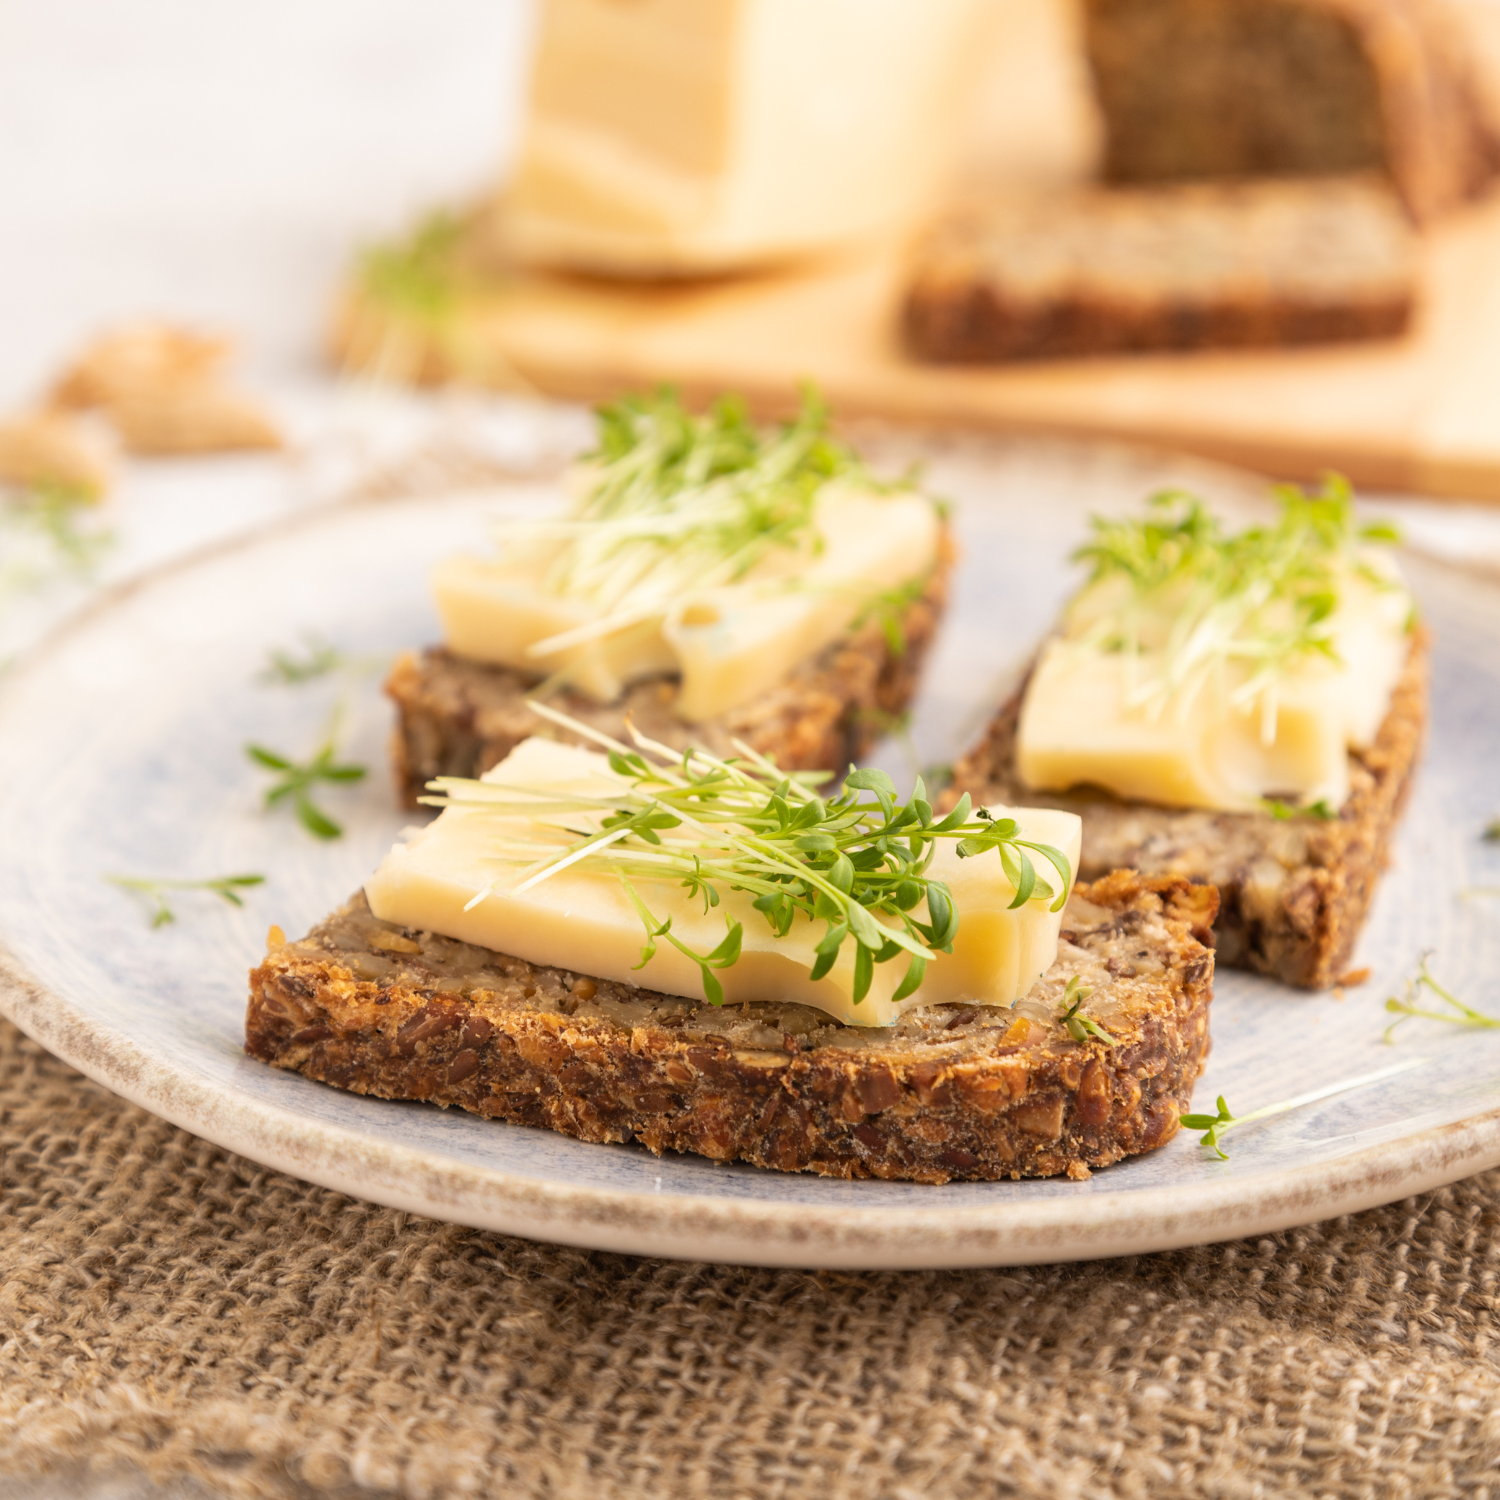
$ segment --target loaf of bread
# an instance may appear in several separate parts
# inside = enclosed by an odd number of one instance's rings
[[[1473,196],[1497,171],[1496,135],[1470,68],[1456,14],[1432,0],[1085,0],[1083,8],[1087,54],[1103,119],[1105,177],[1120,182],[1376,171],[1388,178],[1414,218],[1424,222]]]
[[[1144,350],[1289,345],[1397,336],[1407,328],[1415,296],[1414,235],[1397,199],[1378,178],[1369,177],[1188,184],[1086,191],[1066,197],[990,204],[960,212],[937,228],[919,253],[904,309],[907,343],[924,360],[970,362],[1073,356]]]
[[[1212,887],[1124,872],[1075,889],[1065,910],[1057,961],[1015,1008],[934,1005],[907,1012],[892,1028],[847,1027],[816,1009],[775,999],[725,1008],[547,967],[375,919],[362,893],[297,943],[278,941],[251,976],[245,1048],[252,1057],[356,1093],[429,1102],[597,1142],[637,1141],[659,1155],[668,1149],[843,1178],[881,1177],[925,1182],[1066,1174],[1072,1178],[1162,1144],[1175,1134],[1207,1052],[1214,955],[1207,943],[1216,905]],[[1075,975],[1088,988],[1087,1010],[1110,1039],[1067,1027],[1064,990]]]

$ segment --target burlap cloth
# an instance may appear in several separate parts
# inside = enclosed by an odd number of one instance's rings
[[[657,1262],[543,1246],[402,1215],[305,1185],[195,1139],[94,1086],[0,1023],[0,1488],[78,1465],[216,1496],[546,1496],[876,1497],[1057,1496],[1500,1496],[1500,1372],[1496,1359],[1500,1173],[1312,1230],[1160,1256],[1081,1265],[938,1273],[801,1273]]]

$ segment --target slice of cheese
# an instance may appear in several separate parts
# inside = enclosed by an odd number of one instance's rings
[[[504,892],[517,882],[513,867],[494,860],[496,839],[557,842],[557,829],[542,821],[450,806],[433,823],[395,846],[365,888],[372,910],[381,919],[429,931],[547,965],[701,1000],[704,996],[699,967],[664,940],[644,968],[637,967],[646,934],[618,879],[600,870],[574,866],[515,896]],[[718,972],[728,1002],[793,1001],[815,1006],[848,1025],[887,1026],[908,1008],[942,1002],[1007,1005],[1026,993],[1055,960],[1061,917],[1041,897],[1012,912],[1013,890],[995,852],[960,861],[950,840],[940,843],[930,874],[948,883],[960,921],[952,955],[934,954],[918,991],[898,1003],[890,998],[907,969],[904,957],[876,966],[872,990],[858,1005],[852,1001],[854,943],[848,939],[831,972],[816,982],[808,977],[827,924],[798,916],[787,936],[778,940],[745,892],[722,891],[722,905],[706,913],[676,882],[638,880],[635,888],[658,920],[671,916],[673,933],[693,950],[707,954],[724,939],[729,915],[744,926],[739,962]],[[621,785],[602,756],[535,737],[522,743],[483,779],[501,785],[606,793]],[[1076,870],[1081,838],[1081,820],[1068,812],[992,809],[996,816],[1016,816],[1025,837],[1060,848]],[[475,894],[494,883],[496,889],[471,909],[465,909]],[[550,820],[580,826],[576,812]]]
[[[983,0],[632,0],[544,0],[518,168],[504,204],[506,238],[522,255],[538,261],[622,274],[654,275],[726,269],[842,241],[912,221],[939,187],[979,54],[973,42],[990,17]]]
[[[1253,669],[1235,661],[1223,662],[1193,693],[1180,693],[1165,701],[1137,702],[1140,686],[1160,677],[1170,619],[1143,620],[1141,637],[1146,646],[1138,655],[1099,649],[1085,634],[1104,610],[1086,591],[1068,613],[1064,633],[1044,646],[1023,703],[1017,738],[1016,767],[1026,786],[1039,790],[1093,784],[1130,799],[1169,805],[1235,810],[1256,808],[1267,797],[1305,805],[1323,800],[1336,809],[1349,795],[1348,751],[1369,746],[1378,732],[1409,649],[1410,595],[1392,572],[1389,587],[1380,587],[1351,571],[1342,581],[1339,606],[1330,622],[1336,660],[1319,654],[1302,655],[1283,671],[1270,691],[1238,705],[1233,698]]]
[[[682,674],[678,713],[691,722],[712,718],[771,689],[790,669],[840,637],[876,597],[925,574],[935,562],[941,526],[931,501],[914,494],[875,494],[829,483],[818,497],[814,520],[822,550],[773,549],[744,579],[732,584],[658,598],[648,592],[625,602],[646,612],[639,623],[604,638],[537,655],[536,645],[599,619],[605,610],[592,599],[551,592],[545,575],[559,543],[531,543],[507,549],[495,562],[460,556],[437,565],[432,581],[447,643],[457,655],[541,675],[564,670],[570,684],[602,702],[612,701],[631,680],[668,671]]]

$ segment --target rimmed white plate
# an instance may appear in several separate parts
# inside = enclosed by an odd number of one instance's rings
[[[1421,1067],[1229,1135],[1230,1161],[1216,1161],[1189,1136],[1076,1183],[1063,1180],[941,1186],[830,1181],[586,1143],[430,1107],[359,1098],[252,1062],[241,1054],[246,969],[258,959],[269,922],[302,931],[357,886],[401,827],[382,762],[388,721],[371,672],[287,689],[255,681],[268,652],[308,631],[375,659],[436,635],[423,577],[428,561],[456,547],[482,545],[486,517],[502,507],[546,502],[542,487],[518,485],[488,494],[378,502],[324,510],[115,590],[0,680],[0,1007],[37,1040],[111,1089],[202,1136],[299,1177],[419,1213],[542,1239],[638,1253],[765,1264],[904,1267],[1015,1263],[1132,1253],[1265,1231],[1369,1207],[1500,1163],[1500,1034],[1413,1020],[1385,1045],[1383,1001],[1430,948],[1435,970],[1473,1005],[1489,1006],[1500,969],[1500,901],[1465,892],[1500,883],[1500,850],[1479,835],[1500,802],[1500,588],[1414,558],[1408,566],[1436,636],[1433,730],[1426,762],[1357,958],[1373,978],[1346,997],[1305,995],[1225,971],[1213,1007],[1214,1053],[1196,1094],[1201,1108],[1223,1092],[1237,1113],[1415,1058]],[[1069,586],[1068,554],[1092,509],[1126,507],[1182,471],[1108,450],[995,442],[932,448],[929,481],[953,500],[962,553],[952,609],[916,709],[914,737],[922,761],[949,759],[976,731]],[[347,836],[324,845],[258,803],[267,778],[244,757],[247,740],[300,754],[310,751],[341,694],[346,753],[373,766],[365,784],[323,799]],[[174,897],[177,922],[151,931],[142,905],[103,880],[106,873],[215,876],[247,870],[268,876],[239,911],[199,893]],[[1203,471],[1200,481],[1240,499],[1244,483]],[[888,746],[883,763],[904,771],[900,747]]]

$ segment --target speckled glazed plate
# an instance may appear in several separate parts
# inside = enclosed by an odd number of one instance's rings
[[[300,932],[355,889],[403,825],[381,766],[389,723],[374,672],[287,688],[256,681],[268,652],[310,631],[374,661],[436,634],[424,580],[427,562],[452,548],[482,543],[487,516],[547,499],[537,485],[326,509],[115,590],[0,679],[0,1007],[45,1046],[116,1092],[222,1146],[318,1183],[423,1214],[548,1240],[640,1253],[764,1264],[909,1267],[1028,1262],[1132,1253],[1265,1231],[1370,1207],[1500,1163],[1500,1034],[1414,1020],[1385,1045],[1383,1002],[1431,948],[1435,971],[1472,1005],[1500,1010],[1500,902],[1475,891],[1500,884],[1500,849],[1478,836],[1500,803],[1500,588],[1413,557],[1408,566],[1436,635],[1433,737],[1414,797],[1357,957],[1373,977],[1344,998],[1298,994],[1244,975],[1221,973],[1213,1009],[1214,1051],[1197,1095],[1201,1108],[1222,1092],[1238,1113],[1413,1059],[1420,1067],[1232,1134],[1230,1161],[1216,1161],[1190,1135],[1077,1183],[1065,1180],[930,1185],[826,1180],[580,1142],[431,1107],[359,1098],[250,1061],[241,1052],[246,969],[259,958],[269,922]],[[915,712],[915,752],[925,763],[947,759],[974,735],[1069,586],[1067,555],[1091,510],[1132,505],[1154,486],[1187,478],[1227,499],[1244,497],[1242,479],[1100,450],[989,442],[928,448],[930,484],[953,499],[962,555],[953,605]],[[259,805],[266,780],[244,757],[248,739],[300,754],[312,748],[341,694],[347,754],[375,768],[366,782],[325,797],[347,836],[325,845]],[[177,922],[152,931],[143,904],[103,880],[107,873],[208,876],[246,871],[268,876],[238,910],[200,893],[176,896]],[[903,771],[901,747],[887,746],[886,765]]]

